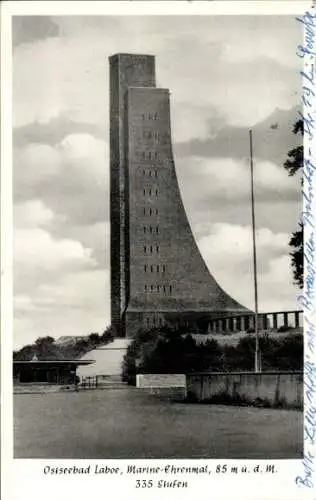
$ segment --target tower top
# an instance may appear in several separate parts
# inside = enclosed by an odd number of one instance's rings
[[[117,53],[109,57],[110,75],[110,81],[112,81],[112,86],[110,90],[111,94],[115,93],[115,89],[121,89],[118,91],[122,93],[121,98],[124,99],[124,95],[127,89],[132,86],[151,87],[156,87],[155,76],[155,55],[137,54]]]
[[[154,60],[155,56],[151,54],[147,54],[129,53],[117,53],[112,55],[108,58],[111,59],[109,60],[122,57],[123,58],[153,58]]]

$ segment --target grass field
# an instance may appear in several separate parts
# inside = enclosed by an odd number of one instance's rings
[[[14,399],[14,424],[15,458],[79,458],[83,459],[148,458],[219,458],[270,459],[297,458],[301,456],[303,449],[303,412],[293,411],[208,405],[194,405],[178,403],[170,403],[142,393],[133,388],[119,389],[98,390],[75,393],[32,394],[16,395]]]

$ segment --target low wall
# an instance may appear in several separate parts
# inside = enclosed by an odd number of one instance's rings
[[[148,393],[151,394],[174,400],[182,400],[186,398],[186,376],[183,374],[136,374],[136,387],[143,390]]]
[[[187,399],[193,401],[200,402],[241,404],[273,407],[296,408],[303,408],[303,372],[265,372],[257,373],[253,372],[219,373],[199,373],[189,374],[186,376],[187,388]]]

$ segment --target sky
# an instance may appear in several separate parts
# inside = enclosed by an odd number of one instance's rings
[[[299,177],[289,177],[283,166],[288,151],[301,141],[291,133],[299,111],[300,60],[296,55],[296,46],[301,37],[300,25],[290,16],[88,16],[40,17],[25,16],[13,18],[13,102],[14,262],[14,345],[17,349],[41,336],[85,335],[94,332],[102,333],[110,323],[109,212],[109,55],[120,52],[145,53],[156,55],[157,86],[171,89],[171,121],[176,171],[186,211],[200,250],[211,272],[222,287],[234,298],[249,308],[254,308],[252,258],[249,153],[249,128],[253,129],[255,169],[259,311],[298,309],[296,299],[299,290],[293,285],[288,244],[290,233],[297,228],[301,199]],[[277,122],[277,129],[269,128]]]

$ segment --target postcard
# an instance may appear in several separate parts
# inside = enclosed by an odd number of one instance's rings
[[[315,248],[315,42],[316,12],[311,2],[220,1],[208,2],[60,2],[6,2],[2,7],[1,317],[2,339],[2,484],[4,500],[72,498],[185,498],[287,500],[313,497],[316,479]]]

